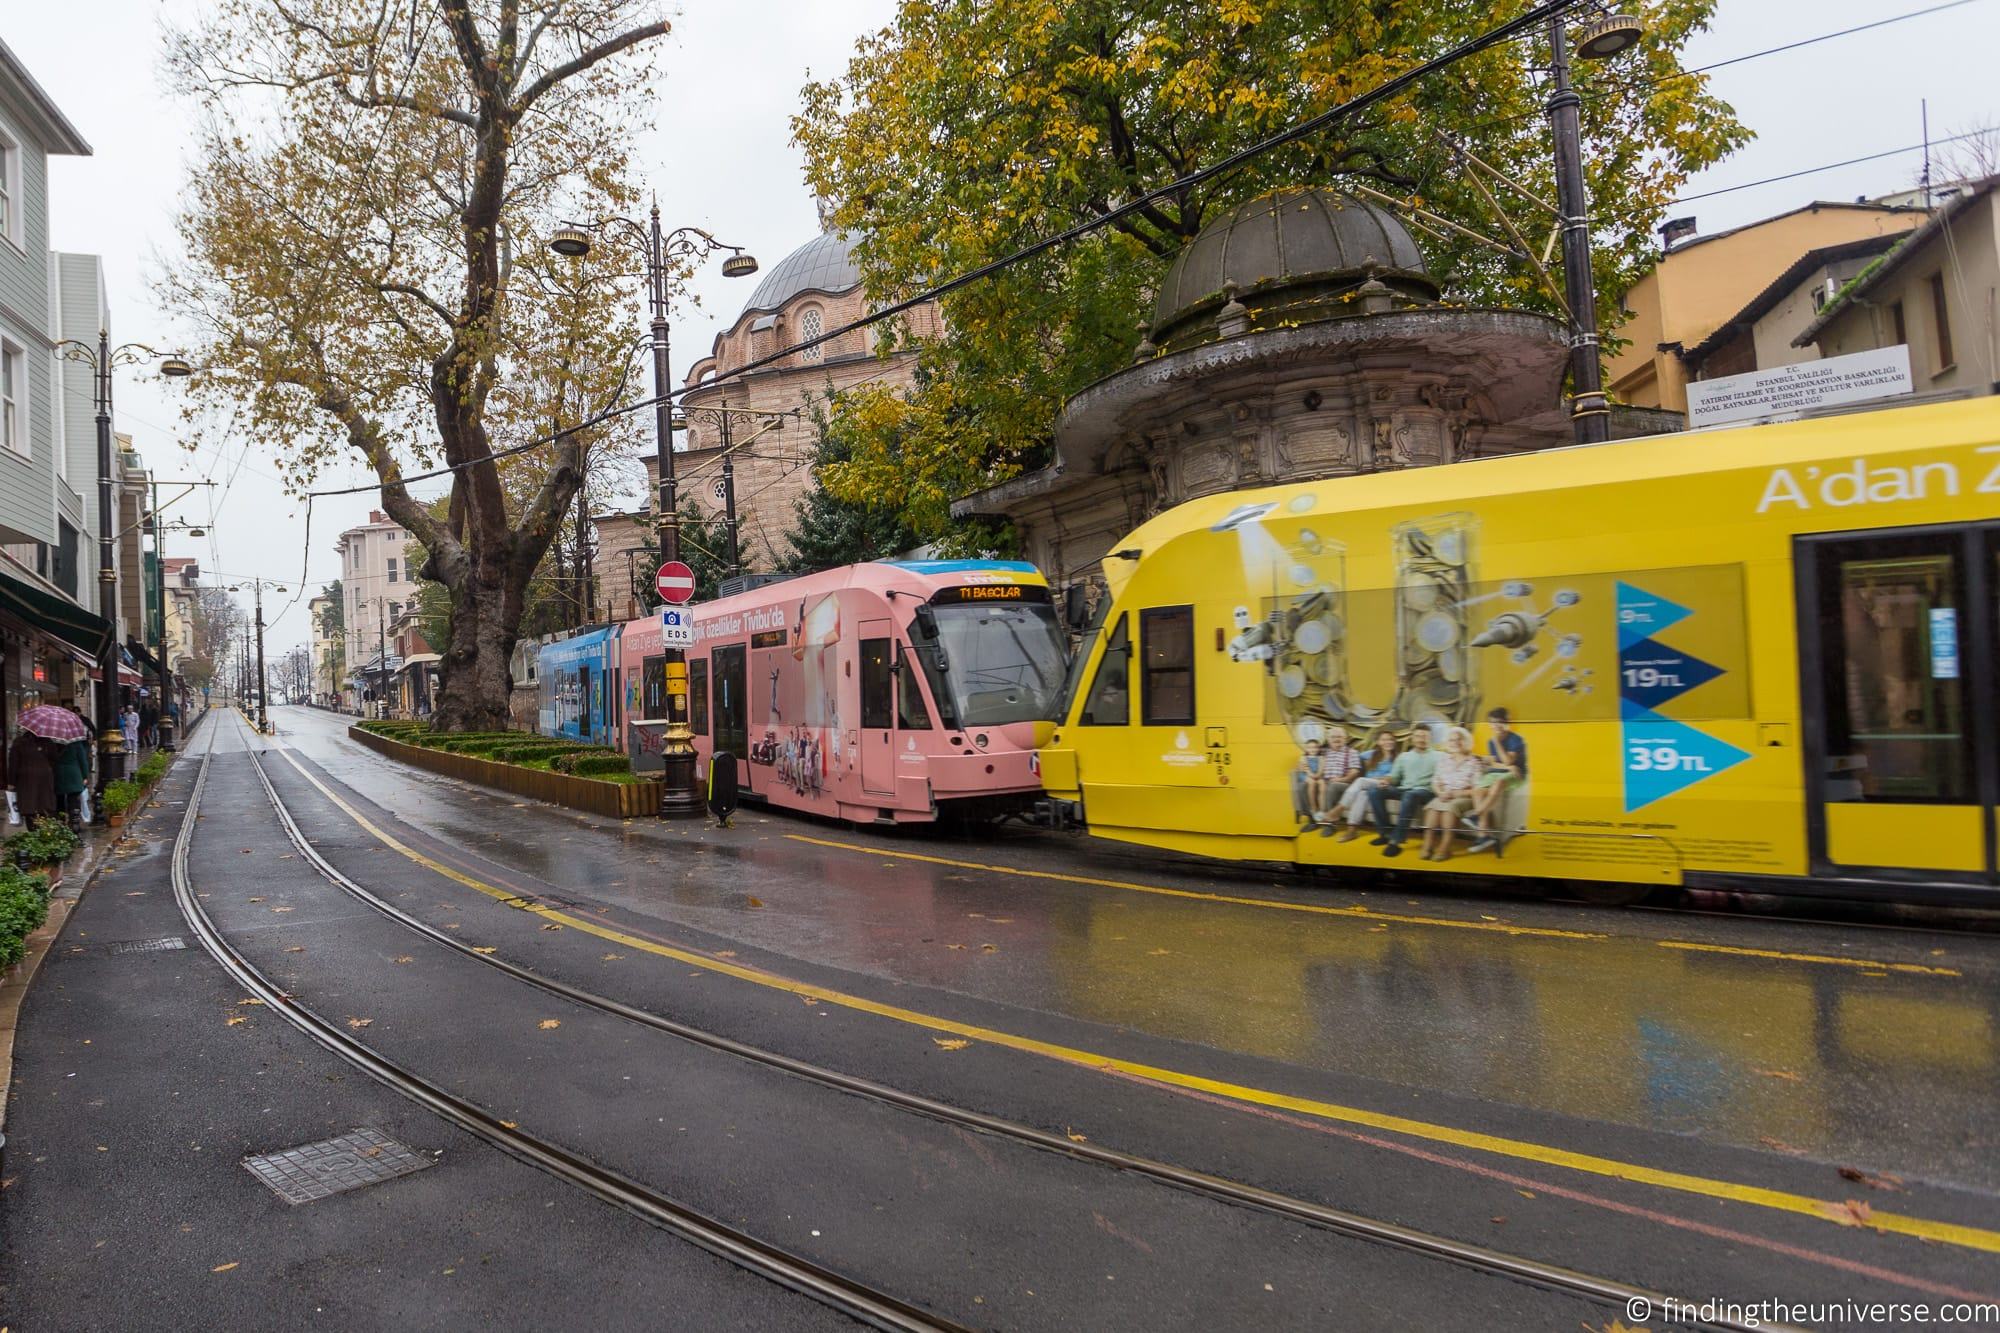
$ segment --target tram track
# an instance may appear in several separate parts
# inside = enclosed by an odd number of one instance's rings
[[[282,829],[302,859],[332,885],[385,918],[458,955],[494,969],[523,984],[591,1010],[851,1096],[1061,1157],[1118,1171],[1176,1189],[1356,1239],[1392,1247],[1483,1274],[1583,1298],[1622,1311],[1633,1308],[1668,1309],[1666,1297],[1647,1289],[1389,1222],[1070,1137],[917,1094],[727,1037],[553,978],[467,944],[379,897],[331,864],[308,839],[271,780],[255,750],[245,751]],[[646,1187],[614,1175],[610,1194],[585,1179],[572,1181],[623,1207],[625,1193]],[[469,1104],[461,1103],[471,1115],[509,1138],[524,1136]],[[317,1018],[308,1035],[331,1037],[345,1046],[360,1045]],[[1684,1326],[1730,1330],[1775,1326],[1717,1322]],[[543,1144],[565,1162],[583,1162],[574,1153]],[[180,892],[183,858],[176,844],[176,893]],[[191,828],[208,757],[185,827]],[[516,1153],[539,1165],[546,1165],[538,1153]],[[726,1227],[741,1242],[761,1244]],[[733,1259],[731,1250],[709,1246]],[[856,1314],[836,1299],[828,1302]]]
[[[293,1025],[314,1042],[415,1103],[496,1148],[766,1279],[823,1303],[867,1325],[897,1333],[967,1333],[966,1327],[756,1238],[547,1139],[522,1131],[345,1034],[340,1027],[294,998],[227,941],[201,904],[189,875],[189,856],[216,739],[211,731],[172,851],[171,880],[176,903],[195,938],[226,972],[269,1010]],[[258,763],[257,770],[275,801],[276,797]],[[315,866],[325,873],[324,863],[314,856]],[[287,831],[297,836],[287,814]]]

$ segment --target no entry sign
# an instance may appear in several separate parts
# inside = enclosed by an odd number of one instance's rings
[[[656,577],[656,589],[663,602],[680,606],[690,601],[694,595],[696,583],[694,573],[688,565],[679,561],[667,561],[659,567]]]

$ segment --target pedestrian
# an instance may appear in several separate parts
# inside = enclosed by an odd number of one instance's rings
[[[120,727],[123,733],[125,747],[128,754],[136,755],[139,748],[139,715],[137,709],[128,702],[119,713],[118,718]]]
[[[68,742],[51,742],[53,781],[59,810],[71,826],[80,830],[85,822],[83,815],[83,794],[89,786],[93,747],[87,738]],[[65,700],[62,706],[72,712],[76,712],[74,701]]]
[[[158,747],[158,712],[151,699],[142,700],[139,709],[139,732],[142,745],[149,747]]]
[[[17,735],[9,752],[12,805],[21,821],[31,826],[36,819],[55,813],[57,804],[53,765],[51,759],[52,744],[23,729]]]
[[[1440,756],[1431,749],[1431,732],[1428,726],[1420,723],[1412,730],[1409,748],[1397,756],[1387,783],[1369,789],[1370,809],[1379,832],[1370,845],[1381,845],[1385,857],[1399,856],[1416,813],[1428,805],[1433,796],[1431,784]],[[1400,802],[1392,825],[1386,804],[1392,796]]]

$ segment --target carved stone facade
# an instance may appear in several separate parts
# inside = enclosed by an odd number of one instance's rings
[[[1293,190],[1252,202],[1204,230],[1167,275],[1153,324],[1134,364],[1070,398],[1055,426],[1055,457],[1048,466],[956,502],[954,515],[1006,517],[1023,540],[1023,553],[1059,585],[1097,576],[1099,562],[1130,529],[1172,505],[1218,491],[1437,464],[1566,444],[1573,438],[1560,401],[1567,342],[1558,321],[1529,312],[1446,307],[1422,267],[1416,245],[1392,216],[1331,191]]]

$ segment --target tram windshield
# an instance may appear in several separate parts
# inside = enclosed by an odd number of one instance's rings
[[[964,604],[933,607],[937,646],[942,650],[943,670],[938,671],[935,654],[922,654],[934,693],[948,700],[957,726],[966,727],[1056,718],[1062,697],[1068,658],[1067,639],[1053,607],[1046,603]]]

